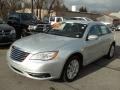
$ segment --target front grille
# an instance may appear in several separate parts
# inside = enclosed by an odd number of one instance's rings
[[[10,58],[11,57],[13,60],[21,62],[30,54],[26,52],[25,52],[14,46],[12,46]]]
[[[44,28],[44,25],[38,25],[37,28]]]
[[[10,35],[10,30],[0,30],[0,35]]]

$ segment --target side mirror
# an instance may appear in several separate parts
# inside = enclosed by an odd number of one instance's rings
[[[89,35],[87,40],[92,41],[93,40],[97,40],[99,37],[96,35]]]

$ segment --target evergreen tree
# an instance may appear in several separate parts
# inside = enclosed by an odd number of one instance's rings
[[[79,12],[87,12],[87,8],[82,6],[81,8],[80,6]]]

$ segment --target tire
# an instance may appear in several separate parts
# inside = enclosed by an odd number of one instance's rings
[[[80,71],[81,66],[82,66],[80,62],[80,57],[76,56],[72,56],[74,57],[70,57],[67,61],[64,67],[62,74],[62,80],[64,81],[71,82],[75,80],[78,76]]]
[[[107,55],[107,58],[110,59],[114,57],[115,51],[115,45],[113,43],[110,47],[109,51]]]
[[[27,36],[26,34],[26,30],[24,29],[23,29],[21,34],[21,38]]]

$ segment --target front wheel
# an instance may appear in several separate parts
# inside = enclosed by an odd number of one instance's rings
[[[76,56],[72,56],[74,57],[69,58],[65,65],[63,72],[63,76],[62,77],[64,81],[66,81],[70,82],[74,80],[75,80],[79,73],[81,67],[80,58],[81,57]]]

